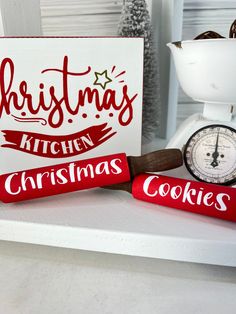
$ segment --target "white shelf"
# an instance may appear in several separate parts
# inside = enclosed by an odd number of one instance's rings
[[[236,266],[236,224],[147,203],[133,199],[131,195],[125,192],[104,190],[98,189],[88,190],[20,203],[12,204],[0,204],[0,240],[28,243],[85,250],[129,255],[201,263],[229,266]],[[166,140],[157,139],[143,146],[143,153],[161,148],[166,145]],[[181,168],[168,173],[174,176],[181,176]]]
[[[0,204],[0,240],[4,240],[53,246],[130,255],[192,262],[232,266],[236,266],[236,224],[215,219],[162,207],[134,200],[128,193],[123,192],[109,191],[101,189],[94,189],[16,204]]]

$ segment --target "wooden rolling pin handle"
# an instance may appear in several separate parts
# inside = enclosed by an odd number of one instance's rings
[[[138,174],[145,172],[156,172],[168,170],[176,168],[182,165],[183,163],[182,152],[178,149],[162,149],[164,150],[160,150],[153,152],[149,153],[145,155],[137,157],[131,156],[128,157],[128,161],[130,172],[131,178],[135,177]]]
[[[235,19],[230,28],[229,34],[229,38],[236,38],[236,21]]]
[[[132,189],[133,181],[129,181],[127,182],[116,184],[111,185],[100,187],[102,188],[110,190],[119,191],[124,191],[129,193],[132,194]]]

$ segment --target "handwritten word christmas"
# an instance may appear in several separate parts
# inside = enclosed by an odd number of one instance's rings
[[[36,96],[30,93],[31,88],[30,83],[25,80],[20,82],[17,90],[13,90],[13,86],[17,83],[14,81],[16,68],[14,61],[10,57],[2,59],[0,66],[0,92],[1,96],[0,103],[0,119],[4,112],[8,115],[14,112],[23,110],[28,112],[33,116],[37,115],[42,110],[49,113],[46,123],[53,128],[59,128],[65,120],[65,115],[69,114],[73,116],[78,115],[81,108],[92,104],[98,112],[105,111],[112,109],[118,113],[118,121],[121,126],[127,126],[133,120],[133,105],[138,93],[130,95],[128,85],[123,85],[121,92],[114,89],[106,89],[102,88],[103,92],[94,87],[87,86],[82,89],[79,88],[79,79],[85,77],[90,74],[91,70],[90,66],[79,72],[74,72],[69,69],[69,57],[64,55],[62,68],[48,68],[41,71],[43,77],[50,73],[57,74],[61,79],[61,86],[57,88],[53,85],[47,86],[42,81],[38,85],[38,92]],[[77,99],[75,103],[71,103],[70,90],[70,82],[71,78],[78,81]],[[93,85],[99,85],[97,83]]]
[[[6,174],[0,176],[0,200],[4,202],[12,202],[59,194],[69,192],[117,183],[129,181],[130,180],[130,176],[127,158],[124,153],[100,157],[99,157],[52,166],[39,168]]]

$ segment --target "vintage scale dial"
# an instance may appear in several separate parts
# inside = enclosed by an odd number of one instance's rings
[[[185,164],[190,173],[198,180],[211,183],[227,185],[233,184],[236,180],[236,130],[230,127],[222,125],[209,125],[198,130],[190,137],[184,149],[184,158]]]

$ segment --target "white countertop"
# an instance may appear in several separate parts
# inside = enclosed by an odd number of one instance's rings
[[[101,253],[93,253],[84,251],[0,241],[0,277],[1,313],[8,314],[91,314],[99,313],[104,314],[204,314],[234,314],[236,306],[236,268],[160,260]]]

